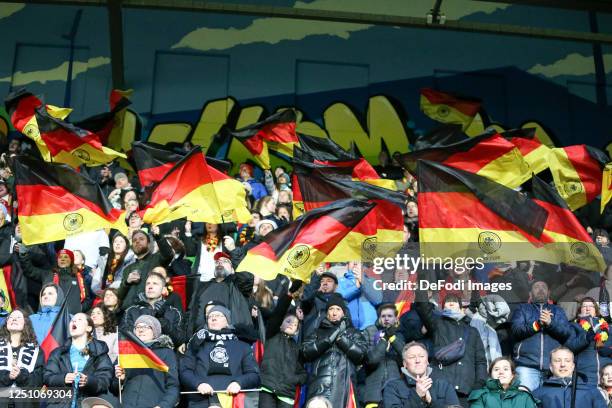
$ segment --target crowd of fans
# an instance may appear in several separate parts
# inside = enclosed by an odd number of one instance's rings
[[[271,232],[293,220],[291,179],[284,168],[263,172],[244,162],[237,177],[244,185],[253,217],[247,224],[202,224],[181,220],[157,226],[145,225],[136,211],[141,205],[142,193],[136,178],[115,164],[87,170],[115,207],[128,209],[129,234],[99,230],[69,237],[66,241],[34,245],[22,244],[7,156],[20,152],[21,144],[12,141],[0,165],[0,263],[26,278],[27,302],[0,316],[0,356],[10,356],[4,366],[0,358],[0,387],[70,387],[84,406],[119,406],[118,397],[129,408],[220,407],[219,392],[246,395],[245,407],[312,407],[354,408],[463,407],[612,407],[612,341],[609,337],[609,292],[612,288],[612,252],[606,230],[585,224],[609,266],[601,275],[565,265],[551,265],[532,261],[491,264],[482,269],[418,271],[418,280],[513,282],[512,290],[493,293],[466,290],[415,291],[400,315],[399,291],[376,289],[370,266],[359,261],[319,265],[307,283],[280,276],[267,282],[248,272],[234,272],[246,253]],[[168,372],[149,369],[123,369],[118,364],[118,334],[120,330],[132,332],[168,366]],[[381,175],[396,175],[398,188],[408,195],[404,223],[405,248],[418,241],[418,194],[414,178],[389,161],[376,168]],[[70,313],[69,340],[52,351],[46,364],[40,346],[65,301]],[[186,305],[172,287],[172,276],[197,276]],[[381,276],[388,282],[411,278],[404,270],[390,270]],[[76,407],[69,401],[46,404],[50,407]],[[33,402],[13,402],[14,407],[38,406]],[[8,294],[1,292],[0,303],[7,310]]]

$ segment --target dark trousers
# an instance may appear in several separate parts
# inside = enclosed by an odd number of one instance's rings
[[[276,396],[270,393],[263,391],[259,392],[259,403],[258,408],[291,408],[294,406],[278,400]]]

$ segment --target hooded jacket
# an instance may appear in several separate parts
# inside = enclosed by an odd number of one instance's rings
[[[41,296],[45,289],[52,286],[57,289],[57,299],[54,306],[39,306],[39,311],[36,313],[29,316],[30,319],[35,332],[38,344],[41,344],[44,339],[47,335],[55,318],[58,314],[64,299],[64,294],[62,288],[52,283],[47,283],[42,288],[40,292]]]
[[[468,400],[470,404],[470,408],[535,408],[539,402],[533,396],[525,387],[521,388],[518,379],[515,379],[507,390],[504,390],[499,380],[489,378],[486,382],[486,386],[480,389],[473,391],[469,396]]]
[[[570,408],[572,395],[571,377],[566,378],[550,377],[544,381],[543,385],[533,392],[533,396],[541,401],[542,407],[549,408]],[[578,378],[576,394],[576,407],[585,408],[606,408],[607,404],[603,396],[595,385],[591,385],[585,382],[583,376],[579,375]]]
[[[163,299],[159,300],[152,305],[148,302],[144,293],[140,293],[138,302],[126,310],[125,314],[120,325],[121,330],[132,332],[136,321],[141,315],[148,315],[156,317],[160,322],[163,334],[168,335],[176,345],[180,345],[186,342],[182,314],[179,310],[169,304]]]
[[[383,393],[383,407],[388,408],[445,408],[450,405],[459,404],[457,395],[450,384],[445,380],[436,376],[432,371],[431,367],[427,367],[427,373],[432,379],[432,385],[429,391],[432,399],[431,404],[428,404],[421,399],[416,392],[416,382],[414,378],[403,366],[401,370],[402,374],[401,377],[391,380],[384,386]]]
[[[89,357],[81,372],[87,376],[87,382],[84,386],[79,388],[78,397],[79,405],[81,400],[87,397],[101,396],[108,393],[110,384],[114,373],[114,368],[108,356],[108,348],[104,342],[93,339],[88,345]],[[72,341],[70,339],[66,344],[57,348],[51,353],[44,369],[43,381],[49,388],[66,388],[65,377],[67,373],[75,372],[70,360],[70,349]],[[69,408],[71,405],[71,400],[54,403],[47,403],[47,408]]]
[[[173,408],[179,399],[180,386],[178,376],[178,366],[176,356],[173,350],[174,346],[170,336],[162,335],[147,346],[168,366],[169,370],[167,373],[152,369],[125,369],[126,377],[123,383],[122,396],[123,406],[133,408],[150,408],[156,406],[163,408]],[[113,391],[118,391],[118,380],[114,376],[112,387]]]

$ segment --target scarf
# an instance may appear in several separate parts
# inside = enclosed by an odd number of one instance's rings
[[[84,279],[82,273],[79,271],[77,271],[76,276],[77,281],[79,289],[80,298],[80,302],[83,303],[86,298],[85,285]],[[59,287],[60,285],[59,273],[54,271],[53,276],[53,283]]]
[[[232,375],[229,360],[229,354],[226,345],[226,341],[232,341],[236,338],[234,334],[230,332],[212,332],[202,328],[197,334],[198,338],[208,342],[215,342],[214,346],[209,354],[209,360],[207,376],[216,375],[224,375],[228,376]]]
[[[465,317],[465,314],[458,312],[444,309],[441,314],[442,314],[442,316],[449,318],[458,322],[459,321],[464,317]]]
[[[19,348],[19,352],[16,358],[16,363],[18,367],[26,369],[29,373],[32,373],[35,367],[39,351],[39,347],[34,343],[27,343]],[[11,371],[13,364],[13,352],[10,343],[3,338],[0,342],[0,367],[0,371]]]
[[[207,252],[211,253],[214,252],[217,247],[219,242],[219,238],[215,236],[216,237],[210,237],[207,235],[205,242],[206,243],[207,251]]]

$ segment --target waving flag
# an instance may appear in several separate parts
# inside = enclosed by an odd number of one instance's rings
[[[501,135],[517,147],[534,174],[541,172],[549,167],[548,156],[550,152],[550,148],[539,141],[536,137],[535,128],[529,128],[525,129],[515,129],[504,132]]]
[[[62,304],[59,312],[56,316],[52,324],[49,332],[42,342],[40,346],[43,351],[45,359],[46,363],[50,355],[54,350],[60,346],[65,344],[70,337],[69,333],[70,315],[67,308],[67,301],[70,291],[74,289],[71,287],[65,297]]]
[[[439,91],[429,88],[421,88],[420,105],[421,111],[430,118],[439,122],[457,124],[461,125],[464,130],[468,128],[481,108],[481,101],[473,98],[463,97],[444,92]]]
[[[135,335],[130,331],[120,332],[121,336],[119,343],[118,364],[123,368],[148,368],[164,372],[168,372],[169,368],[165,362],[160,358]]]

